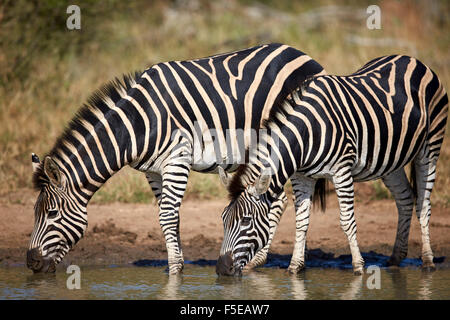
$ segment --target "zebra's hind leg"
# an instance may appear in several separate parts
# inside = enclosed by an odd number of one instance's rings
[[[405,173],[404,167],[382,178],[382,180],[387,188],[389,189],[395,200],[398,211],[398,219],[397,232],[392,255],[388,261],[388,265],[399,265],[402,260],[407,256],[408,248],[408,240],[412,215],[414,204],[414,197],[412,189]]]
[[[437,158],[428,159],[430,158],[421,155],[428,153],[428,148],[425,148],[424,152],[417,158],[414,161],[416,180],[417,195],[416,204],[416,214],[420,222],[422,237],[422,269],[426,271],[432,271],[436,268],[433,262],[433,254],[430,243],[429,226],[429,221],[431,214],[431,205],[430,198],[436,175],[436,166]]]
[[[354,186],[350,168],[343,168],[333,176],[333,183],[334,183],[338,199],[340,210],[340,225],[348,239],[352,256],[352,262],[353,270],[355,275],[362,275],[363,272],[364,262],[359,249],[356,236],[357,230],[354,212]]]
[[[255,268],[259,266],[263,266],[266,262],[269,249],[273,240],[274,234],[275,236],[276,229],[280,221],[281,217],[284,212],[286,208],[288,199],[284,191],[279,198],[273,203],[269,213],[269,237],[267,245],[260,250],[255,256],[244,268],[244,270],[249,270]]]
[[[316,180],[296,174],[291,178],[295,201],[296,225],[296,236],[293,254],[287,271],[292,274],[296,274],[304,268],[305,264],[305,257],[306,235],[308,229],[311,204]]]
[[[147,172],[146,174],[146,178],[148,182],[157,201],[158,206],[160,206],[161,197],[162,191],[162,178],[160,174],[151,172]]]

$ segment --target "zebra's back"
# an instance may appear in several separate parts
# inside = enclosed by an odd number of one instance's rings
[[[324,172],[332,172],[341,161],[353,161],[352,174],[356,182],[379,178],[407,164],[427,145],[438,152],[443,139],[448,108],[448,99],[442,84],[432,70],[416,59],[410,57],[397,55],[375,59],[353,74],[346,76],[321,76],[314,79],[304,88],[301,105],[296,110],[304,113],[316,127],[322,126],[321,134],[325,137],[315,136],[319,143],[312,144],[310,155],[300,170],[309,175],[320,174]]]
[[[156,106],[176,120],[177,125],[196,138],[194,148],[200,156],[193,161],[193,170],[209,172],[216,169],[218,162],[224,160],[228,171],[243,161],[245,150],[250,142],[250,131],[258,129],[264,119],[268,117],[272,106],[277,105],[295,88],[309,77],[325,73],[323,67],[301,51],[284,44],[267,44],[243,50],[194,60],[165,62],[157,64],[146,70],[138,80]]]

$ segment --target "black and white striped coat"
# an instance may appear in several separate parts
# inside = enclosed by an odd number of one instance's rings
[[[115,172],[127,165],[145,173],[153,191],[158,200],[160,224],[166,240],[170,273],[177,273],[183,268],[183,257],[179,236],[179,209],[185,190],[190,170],[205,172],[217,172],[218,165],[227,171],[233,171],[242,161],[244,151],[251,141],[250,130],[259,128],[261,121],[267,117],[273,104],[285,98],[291,90],[307,78],[324,72],[322,67],[308,56],[290,46],[279,44],[269,44],[238,51],[195,60],[159,63],[141,73],[111,83],[95,94],[72,121],[42,163],[34,156],[35,169],[34,178],[35,185],[41,192],[36,207],[36,221],[30,244],[28,263],[31,268],[40,270],[42,260],[49,261],[44,269],[59,262],[65,254],[82,236],[87,224],[86,206],[93,195]],[[272,211],[279,217],[284,209],[285,197],[283,193]]]
[[[304,267],[304,250],[312,196],[318,181],[329,180],[334,183],[339,202],[341,226],[348,238],[353,259],[354,273],[362,273],[364,263],[357,244],[354,211],[354,182],[381,178],[394,197],[399,211],[399,220],[396,240],[390,263],[397,264],[407,255],[409,228],[415,199],[416,211],[421,226],[423,243],[422,256],[424,268],[433,268],[433,256],[429,239],[430,196],[436,176],[436,165],[444,136],[448,110],[448,97],[440,81],[433,71],[416,59],[407,56],[393,55],[372,60],[355,73],[347,76],[319,76],[307,81],[276,109],[274,107],[269,121],[263,126],[257,149],[247,164],[241,166],[230,183],[229,190],[233,200],[223,213],[225,232],[225,237],[218,266],[218,272],[229,274],[238,272],[267,241],[267,214],[268,206],[290,178],[295,196],[296,222],[296,242],[289,270],[295,273]],[[404,168],[410,162],[412,167],[413,186],[408,180]]]

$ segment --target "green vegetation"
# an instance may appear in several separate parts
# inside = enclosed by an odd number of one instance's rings
[[[415,56],[431,67],[440,77],[449,91],[450,85],[449,51],[450,37],[450,3],[446,1],[326,1],[237,1],[141,1],[125,2],[116,0],[80,2],[81,14],[81,30],[67,30],[66,25],[68,1],[45,0],[39,1],[7,0],[0,3],[0,199],[10,199],[9,194],[31,188],[30,152],[45,155],[77,110],[93,91],[116,76],[146,68],[157,62],[201,57],[270,42],[283,42],[304,51],[324,66],[329,73],[340,74],[350,73],[374,57],[388,54],[401,53]],[[113,201],[136,202],[154,201],[144,176],[127,168],[111,179],[95,196],[93,201],[104,203]],[[443,147],[433,199],[434,203],[450,206],[450,137],[447,129],[447,137]],[[204,199],[224,196],[225,192],[216,175],[192,173],[186,196]],[[369,30],[366,26],[366,9],[369,4],[378,4],[382,10],[381,30]],[[384,197],[384,191],[375,191],[382,185],[374,183],[375,198]]]
[[[381,180],[377,180],[371,183],[374,190],[374,194],[371,198],[375,200],[392,199],[391,193],[389,191],[386,187]]]

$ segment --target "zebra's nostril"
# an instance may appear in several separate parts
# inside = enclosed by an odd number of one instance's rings
[[[48,257],[43,257],[40,252],[41,251],[37,248],[33,248],[35,249],[28,250],[27,253],[27,267],[33,271],[34,273],[38,273],[42,272],[46,273],[51,272],[49,273],[55,272],[56,268],[56,264],[54,260],[52,258]]]

